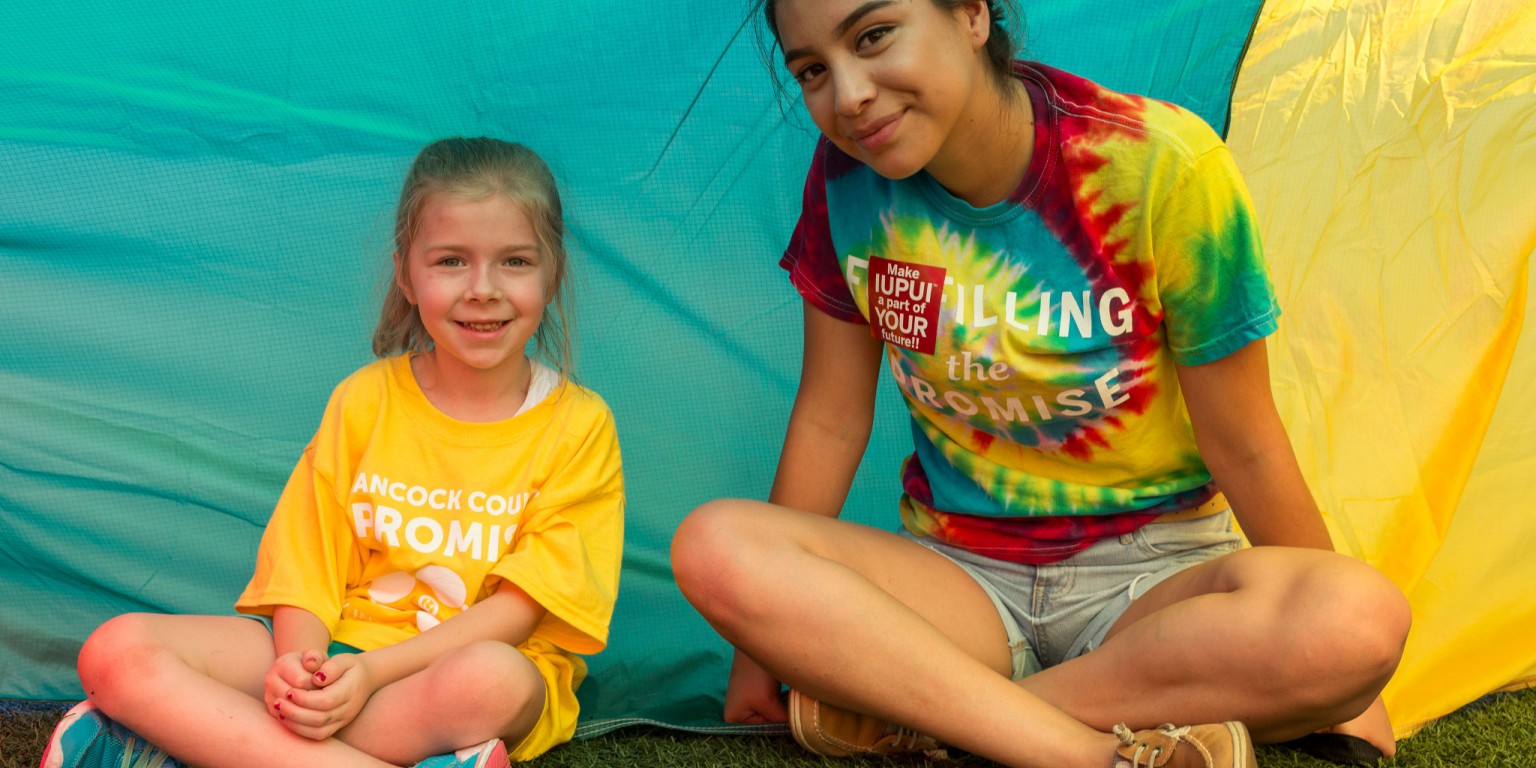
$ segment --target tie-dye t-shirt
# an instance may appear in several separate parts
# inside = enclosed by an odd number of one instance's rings
[[[1209,363],[1275,331],[1278,313],[1248,197],[1226,146],[1199,117],[1172,104],[1112,91],[1060,70],[1021,61],[1014,69],[1029,91],[1035,115],[1034,153],[1025,177],[1008,200],[978,209],[951,195],[923,171],[905,180],[886,179],[821,139],[808,176],[801,216],[781,264],[805,300],[836,318],[866,324],[885,342],[889,366],[910,410],[915,450],[903,465],[902,520],[907,529],[995,558],[1038,563],[1062,559],[1103,538],[1130,532],[1163,512],[1201,504],[1216,492],[1195,443],[1174,366]]]

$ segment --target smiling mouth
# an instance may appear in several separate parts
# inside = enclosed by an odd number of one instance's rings
[[[467,329],[478,332],[489,332],[497,330],[506,325],[510,321],[498,321],[496,322],[475,323],[473,322],[457,322],[458,325]]]
[[[892,137],[896,125],[903,115],[903,111],[897,111],[846,134],[858,144],[866,150],[876,150],[884,146]]]
[[[867,125],[861,129],[852,131],[849,135],[856,140],[862,140],[877,133],[895,120],[898,115],[894,113],[873,123]]]

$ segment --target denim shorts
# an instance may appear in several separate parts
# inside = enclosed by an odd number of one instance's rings
[[[1015,681],[1088,652],[1101,643],[1111,627],[1135,599],[1172,574],[1239,549],[1240,537],[1233,529],[1230,510],[1190,520],[1150,523],[1133,532],[1101,541],[1063,561],[1042,565],[1021,564],[986,557],[901,529],[900,534],[946,557],[972,576],[993,601],[1008,635]]]

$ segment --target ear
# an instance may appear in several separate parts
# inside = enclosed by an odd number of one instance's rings
[[[409,277],[408,270],[404,262],[404,255],[397,251],[393,254],[394,274],[394,279],[397,286],[408,302],[413,306],[417,303]]]
[[[985,0],[971,0],[957,7],[956,12],[964,25],[966,34],[975,51],[979,51],[984,48],[990,37],[991,26],[992,22],[989,3]]]

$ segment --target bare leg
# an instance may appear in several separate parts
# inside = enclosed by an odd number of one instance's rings
[[[380,690],[340,737],[317,741],[296,735],[267,713],[261,700],[263,679],[275,659],[270,635],[260,623],[242,618],[131,614],[108,621],[91,636],[80,654],[80,675],[88,695],[103,712],[188,764],[206,767],[316,765],[377,768],[390,765],[376,754],[404,764],[503,734],[527,733],[543,706],[542,682],[529,695],[537,701],[531,720],[524,706],[506,706],[507,691],[525,690],[531,663],[514,649],[503,646],[514,658],[476,645],[439,660],[426,670]],[[490,710],[502,720],[469,717],[446,700],[481,701],[492,691],[499,692],[500,707]],[[366,743],[369,753],[350,745]]]
[[[1387,579],[1365,565],[1339,554],[1306,549],[1260,548],[1239,551],[1172,576],[1138,599],[1114,626],[1100,649],[1027,678],[1019,684],[1092,726],[1107,727],[1118,721],[1139,729],[1170,721],[1182,723],[1234,719],[1245,721],[1258,741],[1280,741],[1355,718],[1368,708],[1397,667],[1410,620],[1405,599]]]
[[[274,659],[272,640],[264,626],[247,618],[129,614],[109,620],[88,639],[80,655],[79,670],[87,695],[106,714],[188,764],[207,767],[321,764],[343,768],[379,768],[386,764],[337,740],[313,741],[293,733],[267,713],[261,701],[262,682]]]
[[[390,762],[408,764],[494,737],[503,738],[510,749],[532,730],[543,711],[546,689],[535,665],[517,649],[504,643],[486,640],[438,659],[424,670],[377,691],[356,719],[336,736]]]
[[[674,571],[686,596],[726,639],[785,681],[812,696],[913,727],[945,742],[1011,765],[1102,765],[1112,749],[1095,731],[1124,721],[1137,730],[1170,721],[1182,724],[1242,720],[1264,741],[1282,740],[1355,717],[1368,707],[1395,670],[1409,622],[1406,602],[1390,582],[1362,563],[1328,552],[1281,548],[1245,550],[1174,575],[1133,604],[1098,650],[1014,684],[1006,681],[1007,655],[1001,625],[990,602],[968,576],[937,554],[893,534],[753,502],[725,500],[701,507],[681,525],[673,544]],[[1024,690],[1034,696],[1014,697],[1008,689]]]
[[[1117,740],[1089,728],[1009,680],[1010,660],[1004,630],[991,602],[972,579],[951,562],[923,547],[888,532],[750,501],[722,501],[700,507],[680,526],[673,543],[673,568],[684,594],[724,637],[783,680],[814,697],[913,727],[948,743],[1012,766],[1108,766]]]

